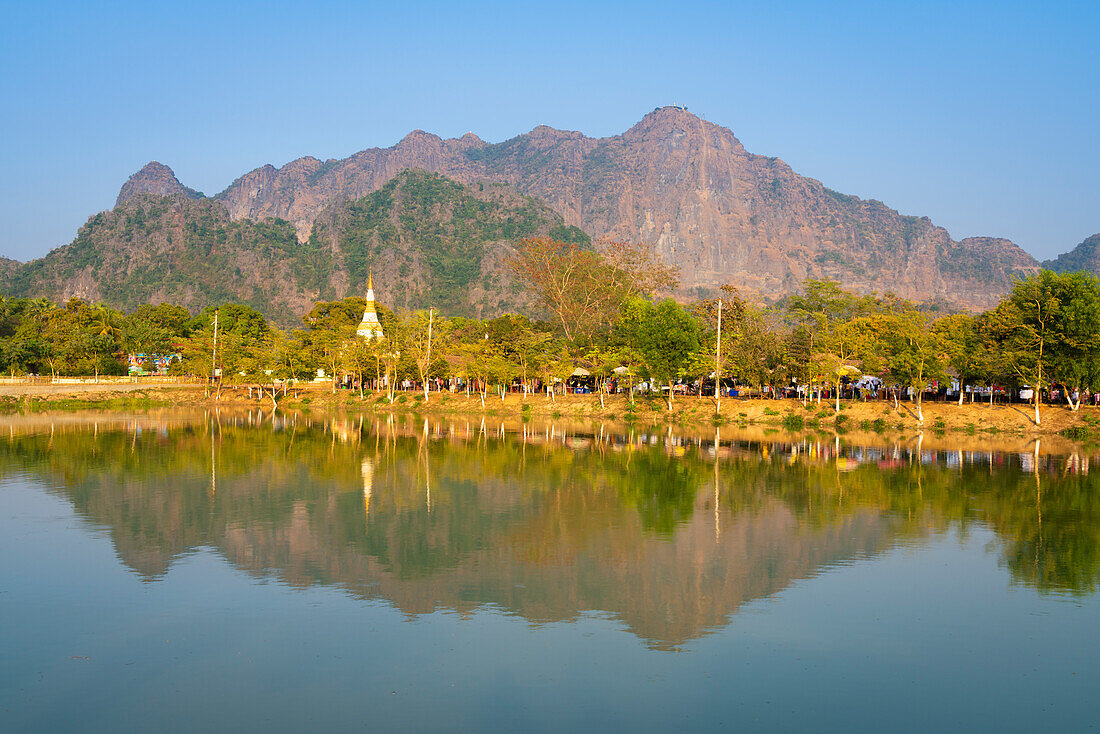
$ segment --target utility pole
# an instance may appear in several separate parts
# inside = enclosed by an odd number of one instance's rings
[[[722,302],[721,297],[718,302],[717,342],[716,351],[715,388],[716,413],[720,413],[721,402],[720,395],[720,369],[721,347]]]
[[[424,390],[425,402],[428,402],[429,384],[431,365],[431,344],[434,309],[429,307],[429,319],[427,339],[426,362],[426,368],[424,372]]]
[[[219,311],[216,310],[215,314],[213,336],[212,363],[211,379],[212,383],[216,376],[216,357],[218,328],[218,321]]]

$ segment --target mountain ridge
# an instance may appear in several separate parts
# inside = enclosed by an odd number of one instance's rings
[[[757,297],[794,292],[805,278],[832,278],[857,291],[890,291],[915,300],[942,299],[970,308],[987,307],[1011,287],[1012,279],[1035,271],[1040,264],[1015,244],[999,238],[973,238],[957,241],[926,217],[904,216],[877,200],[844,195],[797,173],[780,158],[749,153],[732,131],[673,106],[653,110],[625,132],[601,139],[543,125],[499,143],[487,143],[471,133],[447,140],[417,128],[388,148],[368,148],[341,159],[298,158],[279,168],[267,164],[242,175],[214,197],[224,203],[233,219],[275,216],[293,222],[300,240],[305,240],[319,212],[332,201],[365,196],[403,170],[420,167],[468,185],[487,181],[508,183],[522,193],[542,199],[570,225],[580,227],[592,237],[646,241],[668,262],[681,268],[683,292],[711,292],[728,282]]]
[[[443,177],[476,197],[501,186],[515,194],[504,207],[528,207],[527,196],[548,208],[538,215],[540,234],[571,226],[588,239],[606,238],[650,243],[661,258],[682,270],[680,297],[712,295],[720,285],[733,284],[747,296],[771,301],[798,290],[806,278],[833,279],[855,292],[890,292],[917,301],[935,301],[972,309],[988,308],[1010,289],[1015,279],[1037,271],[1039,263],[1007,238],[973,237],[956,240],[927,217],[905,216],[877,200],[845,195],[797,173],[780,158],[750,153],[732,131],[674,106],[655,109],[621,134],[599,138],[543,125],[499,143],[488,143],[472,132],[448,140],[416,128],[388,148],[369,148],[340,159],[303,156],[278,167],[267,164],[243,174],[211,198],[183,185],[169,167],[154,160],[130,177],[120,189],[115,210],[91,217],[86,227],[147,196],[202,203],[180,216],[197,218],[206,237],[187,241],[207,253],[220,233],[232,231],[244,249],[229,257],[241,267],[267,267],[267,276],[241,275],[256,291],[235,296],[253,301],[264,293],[274,294],[276,309],[308,310],[307,298],[336,298],[357,286],[363,274],[344,269],[342,233],[332,228],[350,221],[347,209],[415,170]],[[425,294],[439,296],[438,274],[440,262],[461,275],[476,301],[454,301],[462,313],[480,313],[519,305],[500,289],[509,276],[501,272],[503,239],[470,249],[455,238],[467,230],[442,228],[425,240],[411,235],[415,227],[406,227],[399,238],[382,243],[407,262],[390,274],[394,286],[407,285],[397,305],[416,305]],[[8,291],[55,296],[110,293],[117,284],[93,284],[91,270],[77,278],[56,251],[33,263],[0,262],[0,276]],[[295,273],[254,255],[256,247],[280,254]],[[504,230],[484,219],[476,225],[486,238]],[[472,255],[469,263],[451,256],[465,246]],[[308,289],[301,282],[300,269],[311,270]],[[432,225],[440,209],[421,212]],[[82,240],[81,236],[58,251],[71,252]],[[424,265],[430,256],[438,259],[435,271]],[[319,223],[329,238],[317,240]],[[168,297],[161,291],[150,291],[150,297]],[[471,275],[481,266],[495,270]],[[377,246],[381,230],[371,230]],[[102,277],[122,277],[121,269]]]

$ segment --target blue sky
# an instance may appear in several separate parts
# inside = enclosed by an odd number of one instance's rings
[[[0,255],[26,260],[70,241],[87,216],[112,206],[118,189],[130,174],[154,158],[172,167],[183,183],[213,195],[237,176],[267,162],[279,165],[303,155],[339,158],[368,147],[391,145],[415,127],[449,138],[471,130],[488,141],[499,142],[543,123],[600,137],[624,131],[657,105],[678,103],[733,130],[751,152],[782,157],[797,171],[845,193],[882,200],[903,213],[929,216],[958,238],[975,235],[1008,236],[1040,259],[1057,255],[1100,229],[1100,66],[1096,50],[1100,2],[825,2],[289,3],[16,3],[1,0],[0,10]]]

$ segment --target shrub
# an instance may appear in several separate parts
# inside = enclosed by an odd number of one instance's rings
[[[1059,434],[1068,439],[1076,441],[1095,441],[1098,437],[1096,433],[1089,426],[1071,426],[1061,431]]]
[[[800,431],[804,429],[806,422],[803,416],[792,413],[788,413],[783,417],[782,424],[786,429],[793,431]]]

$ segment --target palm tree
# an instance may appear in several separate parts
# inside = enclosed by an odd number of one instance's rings
[[[117,348],[122,336],[122,331],[119,325],[119,318],[120,314],[102,303],[91,308],[91,317],[88,325],[94,335],[100,337],[108,337],[113,343],[117,353]],[[93,356],[96,383],[99,377],[99,358],[97,354]]]
[[[119,325],[119,313],[102,304],[92,307],[92,315],[90,325],[95,333],[100,336],[110,336],[118,340],[121,336],[121,329]]]
[[[25,310],[27,316],[32,317],[45,313],[55,308],[55,304],[50,299],[43,297],[38,297],[28,301]]]

